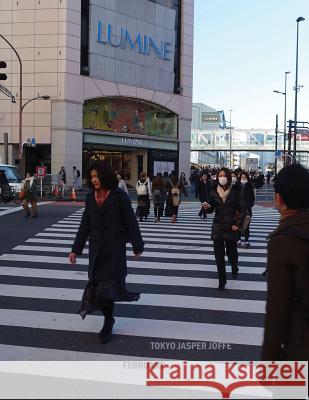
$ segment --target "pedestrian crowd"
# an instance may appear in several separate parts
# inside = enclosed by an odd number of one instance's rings
[[[104,314],[104,323],[98,335],[103,344],[111,339],[114,322],[114,302],[139,301],[140,293],[129,291],[126,284],[127,268],[126,243],[130,243],[136,260],[143,254],[144,244],[138,222],[146,221],[149,217],[151,200],[153,204],[155,223],[160,223],[163,215],[170,217],[173,224],[177,222],[179,207],[184,196],[188,196],[187,190],[188,184],[185,174],[167,173],[159,173],[151,180],[145,172],[141,172],[136,183],[137,209],[133,210],[126,184],[119,172],[115,173],[109,165],[101,161],[96,161],[88,167],[87,177],[88,193],[82,218],[69,258],[70,264],[75,264],[77,259],[82,253],[87,241],[89,245],[88,281],[81,300],[80,311],[82,318],[98,309]],[[296,163],[283,168],[273,180],[275,196],[275,205],[281,216],[278,227],[268,236],[267,265],[265,273],[267,277],[267,294],[264,339],[262,350],[262,360],[308,360],[309,356],[309,171]],[[197,217],[207,221],[207,216],[213,212],[211,235],[218,275],[218,291],[224,290],[227,283],[226,256],[231,266],[231,278],[239,279],[238,247],[250,248],[250,224],[253,214],[252,210],[255,202],[255,189],[264,185],[265,177],[259,172],[250,173],[242,170],[231,171],[227,168],[204,168],[198,169],[192,168],[189,180],[192,192],[198,197],[201,205]],[[37,179],[28,172],[22,186],[21,197],[26,218],[37,218]],[[0,186],[3,193],[9,183],[4,173],[0,170]],[[65,169],[61,167],[58,179],[65,184],[66,178]],[[268,173],[266,179],[267,185],[271,178]],[[75,169],[75,179],[80,178]]]

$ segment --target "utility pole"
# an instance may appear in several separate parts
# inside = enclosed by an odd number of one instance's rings
[[[277,174],[277,158],[278,142],[278,114],[276,114],[276,118],[275,135],[275,177]]]

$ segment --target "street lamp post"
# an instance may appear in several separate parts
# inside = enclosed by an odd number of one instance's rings
[[[51,96],[47,95],[42,95],[44,96],[37,96],[25,102],[21,107],[20,112],[20,116],[21,116],[20,120],[22,123],[22,114],[26,106],[31,102],[37,100],[49,100]],[[23,153],[23,149],[24,143],[22,143],[22,136],[18,137],[21,141],[20,149],[19,154],[20,172],[23,177],[24,175],[24,170]]]
[[[306,19],[302,17],[298,17],[296,21],[297,23],[297,30],[296,49],[296,64],[295,83],[295,88],[294,86],[295,94],[295,98],[294,117],[294,162],[296,162],[296,158],[297,142],[296,138],[297,130],[297,97],[299,89],[298,82],[298,51],[299,31],[299,22],[301,22],[305,20]]]
[[[21,59],[17,51],[14,47],[4,36],[0,34],[0,37],[9,45],[16,55],[18,59],[20,68],[19,69],[19,169],[21,173],[22,152],[22,64]]]
[[[19,62],[19,67],[20,65],[19,72],[19,158],[18,156],[19,162],[19,170],[22,176],[23,176],[23,153],[22,130],[22,123],[23,111],[26,105],[32,101],[34,100],[41,99],[46,100],[50,99],[50,96],[44,95],[46,96],[38,96],[34,98],[29,100],[24,104],[22,104],[23,94],[22,71],[22,62],[20,57],[17,51],[14,47],[4,36],[0,34],[0,36],[10,47],[14,52],[16,55]]]
[[[286,71],[285,74],[285,91],[283,92],[276,90],[275,90],[272,92],[284,95],[284,129],[283,144],[284,148],[283,149],[285,155],[286,151],[286,122],[287,124],[286,117],[287,99],[287,76],[290,72],[291,71]]]

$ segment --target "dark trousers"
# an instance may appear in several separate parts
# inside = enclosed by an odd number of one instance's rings
[[[160,219],[163,215],[163,208],[164,210],[163,206],[158,206],[154,207],[154,212],[155,218],[156,218]]]
[[[101,307],[101,310],[103,314],[106,319],[111,319],[113,318],[114,302],[114,301],[106,299],[104,299],[104,303]]]
[[[237,242],[224,240],[222,239],[214,240],[214,250],[217,267],[219,280],[219,284],[226,284],[226,273],[225,258],[225,254],[226,254],[231,265],[232,269],[232,274],[236,274],[238,271],[237,263],[238,265],[238,259]]]
[[[241,240],[242,234],[245,238],[245,242],[248,242],[249,241],[250,233],[250,223],[249,223],[245,231],[243,232],[240,231],[239,234],[239,240]]]
[[[171,206],[172,216],[173,216],[175,215],[177,219],[179,206],[175,206],[173,205]]]

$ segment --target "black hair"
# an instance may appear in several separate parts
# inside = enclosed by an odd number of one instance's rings
[[[87,172],[87,184],[89,188],[93,188],[93,185],[91,181],[91,171],[96,170],[98,175],[98,178],[103,188],[109,190],[113,190],[118,187],[118,181],[116,176],[113,170],[109,164],[107,162],[103,161],[95,161],[89,165]]]
[[[163,176],[166,177],[168,177],[168,172],[164,172]]]
[[[225,167],[223,167],[219,169],[216,176],[217,177],[217,181],[219,181],[219,175],[221,171],[225,172],[226,177],[228,182],[226,186],[229,187],[231,186],[232,178],[231,173],[229,169]]]
[[[240,180],[242,175],[244,175],[247,179],[249,183],[250,181],[249,175],[247,171],[241,171],[239,177]]]
[[[274,187],[275,193],[279,193],[283,201],[289,209],[309,209],[309,172],[305,168],[298,164],[293,164],[282,168],[274,179]]]

